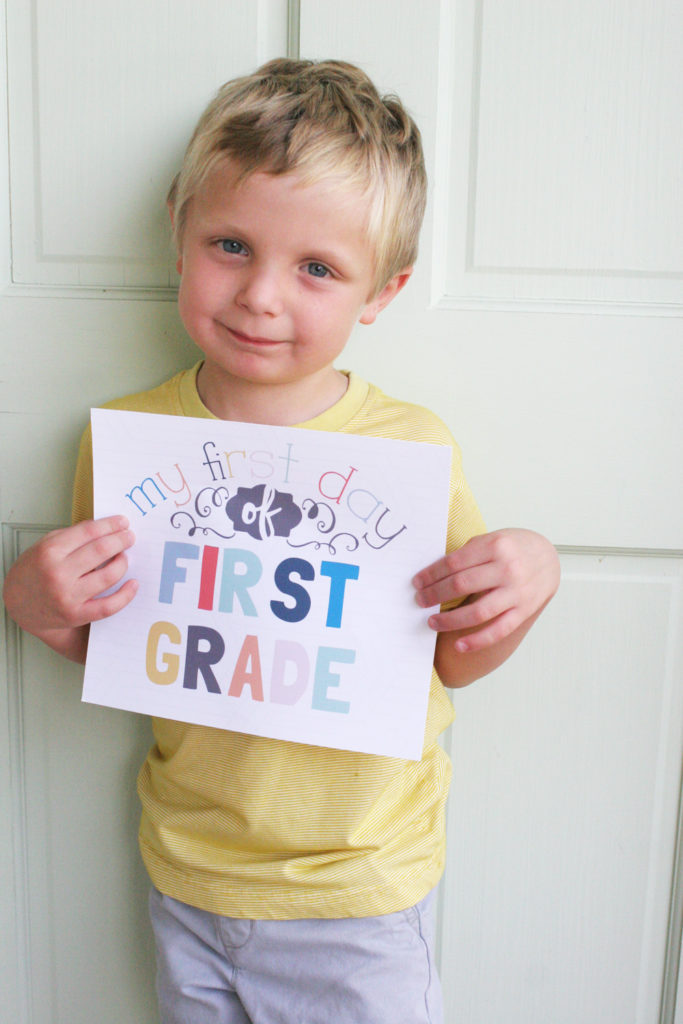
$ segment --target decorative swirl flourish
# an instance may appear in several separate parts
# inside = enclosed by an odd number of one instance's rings
[[[191,514],[185,511],[178,511],[173,514],[170,519],[171,525],[176,529],[183,529],[180,520],[182,516],[190,520],[191,525],[187,530],[188,536],[192,537],[199,531],[202,535],[207,536],[213,534],[224,539],[233,539],[236,535],[234,532],[228,535],[221,533],[215,529],[204,525],[198,525]]]
[[[345,532],[340,532],[327,542],[314,539],[300,543],[293,543],[288,539],[289,546],[296,548],[302,548],[308,546],[314,546],[316,551],[323,547],[327,548],[332,555],[337,554],[337,549],[334,543],[341,538],[348,538],[345,545],[345,551],[350,552],[355,551],[359,546],[359,539],[352,534]]]
[[[212,509],[220,508],[224,506],[230,496],[229,492],[226,487],[221,486],[216,488],[208,487],[203,488],[197,495],[195,502],[195,510],[200,517],[205,518],[211,514]],[[205,504],[200,508],[200,502],[202,497],[208,490],[211,495],[210,504]]]
[[[329,513],[330,519],[329,524],[325,522],[324,518],[319,520],[316,524],[317,529],[322,533],[329,533],[335,528],[336,518],[334,511],[325,502],[318,502],[311,498],[306,498],[302,503],[302,507],[306,512],[308,519],[313,519],[318,516],[321,508],[325,509]]]
[[[334,536],[328,545],[329,549],[332,554],[336,554],[336,549],[333,543],[343,537],[348,538],[343,549],[348,552],[354,552],[359,546],[359,539],[354,535],[347,532],[340,532]]]

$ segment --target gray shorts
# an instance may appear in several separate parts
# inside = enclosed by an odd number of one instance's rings
[[[413,908],[386,915],[355,919],[247,920],[223,917],[185,905],[152,889],[150,910],[157,948],[157,982],[162,1024],[443,1024],[441,993],[433,956],[433,891]]]

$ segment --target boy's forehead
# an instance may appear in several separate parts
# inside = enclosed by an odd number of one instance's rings
[[[369,197],[360,189],[341,177],[330,174],[311,178],[294,170],[276,174],[266,168],[257,168],[247,173],[231,158],[223,157],[208,171],[188,204],[187,215],[188,220],[202,221],[225,217],[230,219],[259,212],[264,219],[276,209],[291,210],[293,216],[306,218],[307,209],[323,222],[336,222],[344,234],[354,230],[367,242],[367,230],[370,213]],[[307,227],[316,228],[316,219],[306,221]]]
[[[200,182],[195,194],[199,199],[210,203],[212,199],[221,199],[228,203],[239,206],[242,200],[249,201],[255,191],[264,191],[283,197],[288,196],[302,204],[333,200],[337,207],[346,206],[364,213],[370,202],[365,191],[346,179],[341,174],[332,172],[314,174],[309,170],[294,169],[283,172],[274,172],[267,166],[246,170],[234,159],[226,156],[217,161]]]

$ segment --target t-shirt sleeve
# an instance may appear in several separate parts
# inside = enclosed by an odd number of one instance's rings
[[[460,449],[456,442],[452,440],[452,456],[449,509],[446,550],[449,552],[461,547],[472,537],[485,533],[486,529],[484,521],[464,475]]]
[[[446,546],[447,553],[461,547],[471,538],[486,532],[486,526],[464,475],[460,449],[456,442],[452,439],[452,458],[449,511]],[[441,605],[441,611],[452,610],[463,602],[464,597],[451,600]]]
[[[197,363],[193,368],[180,372],[157,387],[118,398],[104,404],[102,408],[114,409],[171,415],[187,415],[199,417],[211,415],[203,405],[196,389],[196,376],[202,363]],[[89,424],[81,439],[74,481],[72,503],[72,524],[94,517],[93,493],[93,461],[91,428]]]
[[[81,439],[74,480],[72,502],[72,524],[93,518],[93,472],[91,427],[89,425],[84,432]]]

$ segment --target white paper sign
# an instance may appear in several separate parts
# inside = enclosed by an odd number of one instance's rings
[[[421,758],[435,636],[426,624],[427,613],[415,604],[411,576],[444,553],[451,450],[441,446],[290,428],[107,410],[92,410],[95,517],[123,512],[130,520],[137,542],[129,554],[129,575],[141,581],[137,596],[124,611],[91,627],[83,700],[175,720],[328,747],[416,759]]]

